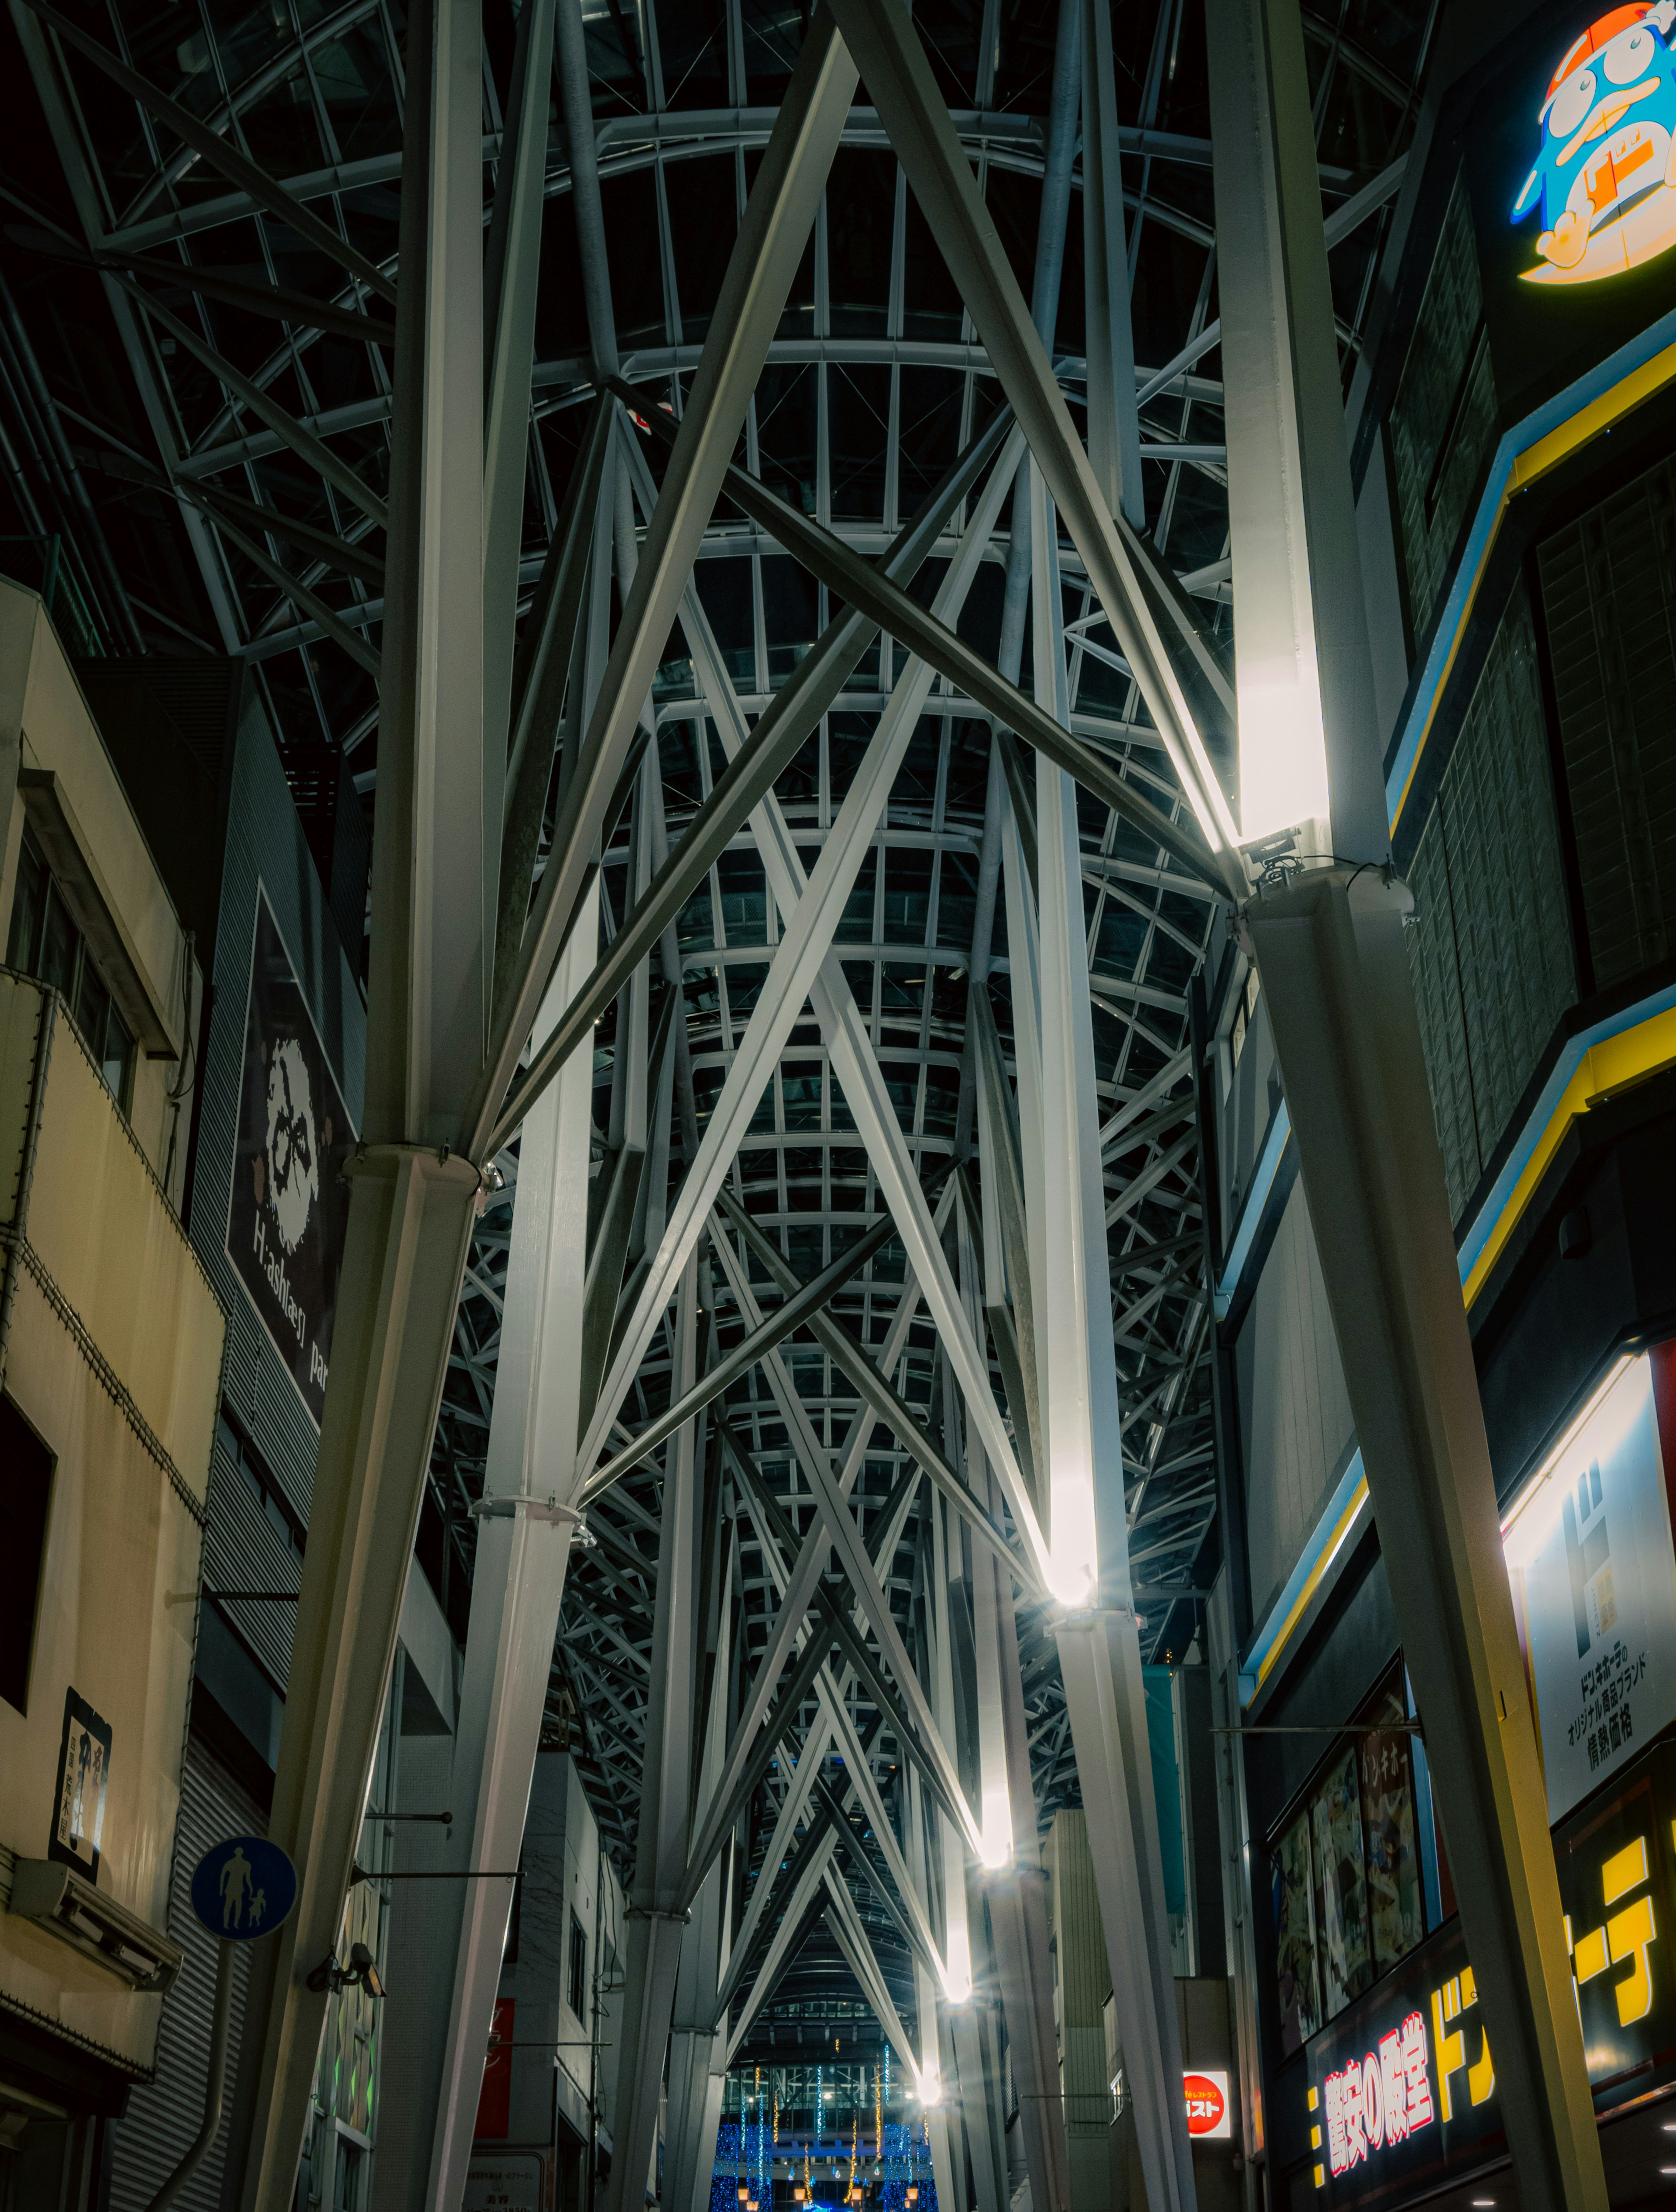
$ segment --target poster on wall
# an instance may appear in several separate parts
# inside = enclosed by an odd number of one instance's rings
[[[1488,68],[1462,124],[1460,139],[1484,291],[1484,314],[1504,419],[1519,419],[1676,306],[1676,0],[1630,0],[1627,6],[1575,0],[1527,16]]]
[[[47,1849],[47,1857],[70,1866],[96,1884],[100,1857],[112,1742],[112,1729],[72,1686],[66,1692],[52,1826]]]
[[[1506,2153],[1507,2137],[1492,2051],[1460,1919],[1454,1916],[1310,2040],[1304,2068],[1290,2075],[1303,2105],[1313,2189],[1307,2201],[1327,2212],[1411,2202]],[[1553,1836],[1560,1903],[1570,1929],[1573,1991],[1598,2112],[1643,2100],[1667,2078],[1676,2041],[1676,1748],[1667,1743],[1643,1755]]]
[[[1624,1361],[1522,1499],[1504,1530],[1504,1545],[1525,1651],[1547,1787],[1550,1821],[1558,1820],[1647,1745],[1676,1715],[1676,1560],[1650,1357]]]
[[[258,887],[235,1153],[227,1237],[228,1255],[317,1426],[323,1411],[347,1218],[347,1194],[338,1175],[356,1139],[338,1085],[264,893]]]

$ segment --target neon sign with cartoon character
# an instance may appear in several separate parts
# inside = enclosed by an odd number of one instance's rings
[[[1515,201],[1510,220],[1519,225],[1539,202],[1543,229],[1536,242],[1539,264],[1522,272],[1525,282],[1547,285],[1582,283],[1620,276],[1676,246],[1676,58],[1670,45],[1676,0],[1633,0],[1600,17],[1573,41],[1553,73],[1537,119],[1544,135],[1541,154]]]

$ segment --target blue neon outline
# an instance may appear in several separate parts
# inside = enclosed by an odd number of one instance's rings
[[[1672,310],[1502,434],[1474,521],[1426,658],[1423,681],[1404,723],[1402,737],[1386,785],[1388,816],[1394,830],[1397,808],[1421,751],[1421,732],[1426,730],[1465,612],[1466,599],[1476,585],[1515,459],[1618,382],[1676,341],[1676,310]]]
[[[1232,1246],[1212,1299],[1216,1319],[1225,1319],[1253,1243],[1290,1130],[1289,1110],[1283,1097],[1271,1122],[1259,1163],[1246,1199]]]
[[[1567,1042],[1512,1151],[1462,1240],[1458,1256],[1460,1273],[1463,1285],[1500,1223],[1518,1182],[1551,1124],[1566,1088],[1587,1053],[1594,1047],[1676,1007],[1676,985],[1672,985],[1597,1023]]]
[[[1248,1705],[1256,1693],[1258,1674],[1275,1644],[1297,1597],[1327,1548],[1334,1528],[1345,1512],[1364,1474],[1361,1450],[1358,1445],[1280,1593],[1240,1667],[1239,1688],[1242,1708]]]

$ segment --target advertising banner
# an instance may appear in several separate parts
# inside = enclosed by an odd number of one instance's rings
[[[112,1740],[112,1728],[72,1686],[66,1692],[52,1831],[47,1845],[47,1857],[70,1866],[95,1883],[100,1862]]]
[[[1460,132],[1483,288],[1484,316],[1503,422],[1520,419],[1676,306],[1676,0],[1573,1],[1527,15],[1482,73]]]
[[[1308,2043],[1306,2095],[1313,2186],[1327,2212],[1418,2193],[1504,2154],[1507,2145],[1497,2095],[1494,2057],[1459,1923],[1453,1920]],[[1676,2052],[1676,1945],[1673,1945],[1673,1819],[1676,1819],[1676,1749],[1664,1744],[1630,1769],[1610,1803],[1589,1807],[1555,1836],[1561,1900],[1570,1930],[1574,1982],[1597,2110],[1652,2089]]]
[[[1651,1360],[1663,1353],[1625,1361],[1518,1506],[1504,1532],[1504,1545],[1526,1656],[1547,1786],[1550,1822],[1558,1821],[1615,1771],[1625,1766],[1676,1715],[1676,1565]]]
[[[317,1425],[323,1410],[347,1217],[347,1194],[338,1176],[356,1140],[338,1086],[266,898],[258,888],[235,1157],[227,1232],[228,1255]]]

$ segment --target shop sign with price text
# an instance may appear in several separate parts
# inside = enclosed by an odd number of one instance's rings
[[[1506,2152],[1491,2043],[1458,1921],[1450,1923],[1307,2044],[1309,2175],[1319,2203],[1336,2212],[1395,2190],[1403,2196],[1436,2185]],[[1606,1804],[1595,1804],[1555,1833],[1558,1871],[1590,2079],[1600,2112],[1676,2075],[1676,1747],[1661,1745],[1629,1771]]]

